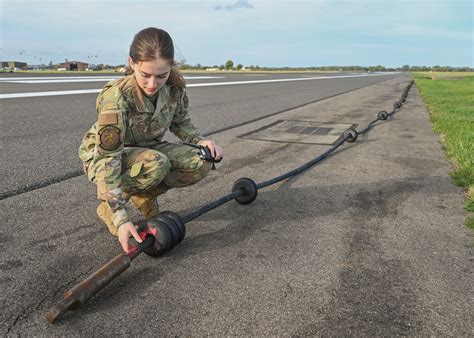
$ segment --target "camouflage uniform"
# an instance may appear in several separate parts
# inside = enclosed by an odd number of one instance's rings
[[[98,115],[98,120],[85,135],[79,149],[79,156],[83,163],[85,173],[91,181],[97,184],[98,199],[106,201],[111,210],[111,219],[116,232],[119,226],[130,220],[125,207],[131,196],[146,193],[155,197],[171,188],[188,186],[199,181],[208,174],[211,166],[208,162],[201,160],[195,149],[186,145],[169,143],[161,141],[168,128],[182,141],[196,143],[203,139],[198,134],[198,130],[192,125],[188,112],[188,102],[185,89],[173,88],[166,84],[160,88],[158,94],[153,97],[144,94],[132,75],[112,81],[105,85],[98,97],[96,104]]]

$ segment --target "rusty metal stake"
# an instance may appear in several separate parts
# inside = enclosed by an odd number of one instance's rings
[[[50,323],[54,323],[58,320],[68,311],[80,308],[83,304],[105,286],[128,268],[133,260],[142,252],[153,244],[154,240],[154,236],[147,236],[144,240],[135,247],[127,254],[123,253],[117,256],[86,279],[68,291],[64,295],[64,299],[51,308],[47,315],[47,319]]]

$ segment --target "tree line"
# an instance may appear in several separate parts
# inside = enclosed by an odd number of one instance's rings
[[[267,71],[370,71],[374,72],[383,71],[397,71],[414,72],[421,71],[452,72],[456,71],[467,72],[473,72],[474,68],[466,67],[438,66],[440,65],[430,66],[416,66],[404,65],[400,67],[386,67],[381,65],[373,66],[360,66],[356,65],[348,66],[338,66],[340,65],[328,66],[300,67],[270,67],[255,65],[245,66],[239,63],[236,66],[232,60],[227,60],[225,64],[217,65],[203,65],[199,63],[194,65],[186,63],[184,59],[177,63],[178,69],[183,70],[205,70],[209,69],[218,70],[234,70],[238,71],[243,70],[260,71],[258,70]],[[124,64],[117,65],[99,64],[90,64],[89,67],[92,70],[117,70],[127,65]],[[59,66],[51,61],[49,64],[45,64],[30,66],[36,69],[49,70],[57,70]]]
[[[416,66],[404,65],[400,67],[386,67],[381,65],[373,66],[360,66],[356,65],[348,66],[341,66],[337,65],[331,66],[297,67],[269,67],[256,65],[244,66],[241,63],[234,67],[234,63],[232,60],[228,60],[225,64],[217,65],[203,65],[199,64],[192,65],[185,63],[178,64],[178,68],[182,70],[204,70],[208,69],[229,70],[240,70],[244,69],[249,70],[257,70],[270,71],[274,70],[283,71],[408,71],[433,71],[446,72],[463,71],[470,72],[474,71],[474,68],[466,67],[438,66],[440,65],[430,66]]]

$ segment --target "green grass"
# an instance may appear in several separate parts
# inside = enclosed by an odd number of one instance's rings
[[[415,79],[419,77],[429,78],[431,79],[434,77],[443,79],[455,77],[462,77],[464,78],[474,76],[474,72],[415,72],[414,75],[415,75]]]
[[[421,72],[414,74],[415,81],[420,91],[422,97],[430,112],[434,130],[439,134],[448,156],[454,164],[454,170],[451,174],[456,184],[466,189],[466,200],[465,209],[470,212],[465,225],[474,230],[474,106],[474,72],[445,72],[429,73]]]

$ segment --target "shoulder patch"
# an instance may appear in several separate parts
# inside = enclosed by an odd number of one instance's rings
[[[120,131],[121,130],[116,127],[108,125],[100,129],[98,133],[99,135],[100,143],[100,147],[104,149],[104,150],[111,151],[115,150],[119,147],[121,143],[120,138]]]
[[[116,113],[103,113],[105,114],[100,114],[98,118],[98,125],[103,125],[118,124],[118,114]]]

